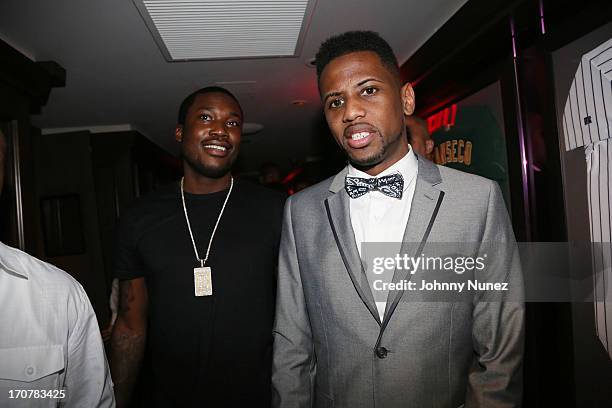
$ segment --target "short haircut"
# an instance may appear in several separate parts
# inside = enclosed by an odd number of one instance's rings
[[[238,100],[231,92],[224,88],[216,86],[208,86],[200,89],[192,93],[185,98],[182,102],[179,109],[177,123],[183,126],[185,121],[187,112],[195,100],[198,95],[212,93],[221,93],[229,96],[234,99],[240,108],[240,113],[243,114],[242,108]]]
[[[372,31],[350,31],[329,38],[322,43],[315,57],[316,61],[317,77],[319,81],[322,72],[327,65],[334,59],[353,52],[370,51],[376,53],[384,65],[395,75],[399,78],[399,68],[397,60],[390,45],[377,33]]]

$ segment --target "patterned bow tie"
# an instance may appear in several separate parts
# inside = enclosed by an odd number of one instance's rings
[[[363,178],[350,176],[346,176],[345,185],[345,189],[350,197],[354,199],[372,191],[378,191],[390,197],[401,199],[403,192],[404,180],[401,174],[397,173],[377,178]]]

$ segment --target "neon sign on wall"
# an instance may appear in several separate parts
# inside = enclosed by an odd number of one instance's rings
[[[453,105],[442,110],[434,114],[427,118],[427,124],[429,133],[431,134],[443,127],[447,129],[455,125],[456,116],[457,110],[457,105],[453,103]]]

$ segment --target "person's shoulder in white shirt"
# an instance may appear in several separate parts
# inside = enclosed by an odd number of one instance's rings
[[[49,407],[53,406],[76,407],[114,407],[115,403],[111,378],[96,317],[88,298],[81,285],[64,271],[0,242],[0,344],[0,406]]]

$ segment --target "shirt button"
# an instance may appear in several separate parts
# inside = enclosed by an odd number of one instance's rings
[[[385,347],[378,347],[375,349],[375,353],[376,355],[379,359],[383,359],[387,357],[388,351]]]
[[[30,366],[27,366],[25,371],[28,376],[30,376],[34,375],[35,371],[34,367]]]

